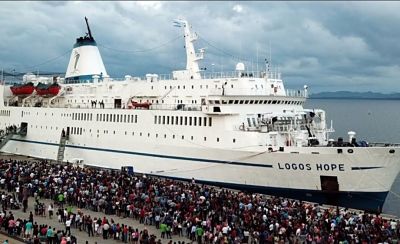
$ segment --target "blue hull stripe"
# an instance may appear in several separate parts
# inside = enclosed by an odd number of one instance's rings
[[[262,164],[248,163],[232,161],[217,160],[209,159],[197,158],[177,156],[166,155],[138,152],[119,150],[103,148],[87,147],[83,146],[71,145],[66,145],[66,147],[81,149],[99,151],[126,154],[136,155],[149,157],[166,158],[168,159],[183,160],[202,162],[211,163],[226,164],[242,166],[253,167],[274,168],[272,165]],[[11,140],[15,141],[38,144],[54,146],[59,146],[58,144],[54,143],[36,141],[28,140],[16,139],[12,138]]]
[[[375,169],[384,168],[382,167],[377,166],[374,166],[370,167],[352,167],[351,170],[366,170]]]

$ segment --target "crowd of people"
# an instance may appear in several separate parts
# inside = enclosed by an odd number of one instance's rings
[[[400,235],[400,222],[394,219],[384,219],[380,215],[355,212],[345,209],[323,208],[319,205],[288,199],[216,188],[210,186],[145,176],[130,175],[126,172],[101,169],[74,167],[70,165],[59,165],[44,161],[43,162],[4,160],[0,162],[0,187],[9,192],[2,195],[3,214],[17,202],[22,202],[29,196],[33,196],[39,205],[40,198],[54,199],[54,206],[50,204],[47,210],[50,218],[55,213],[59,221],[65,224],[66,229],[59,235],[66,237],[70,236],[72,228],[87,232],[88,236],[97,235],[105,239],[110,238],[132,243],[152,243],[171,242],[172,236],[185,236],[191,241],[199,243],[366,243],[396,243]],[[112,219],[113,215],[135,219],[145,225],[153,225],[159,230],[160,238],[150,234],[146,228],[140,231],[132,226],[117,223]],[[86,208],[99,213],[100,217],[95,217],[84,214]],[[71,211],[73,205],[77,210]]]

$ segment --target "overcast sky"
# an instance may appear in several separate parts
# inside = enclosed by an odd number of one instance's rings
[[[182,30],[172,25],[173,19],[180,17],[188,20],[200,37],[196,44],[196,48],[206,48],[206,57],[201,66],[210,71],[233,70],[237,62],[242,61],[250,68],[256,69],[258,56],[259,69],[263,66],[263,60],[270,55],[269,50],[271,45],[272,55],[272,63],[281,70],[287,87],[298,88],[306,84],[310,87],[311,91],[334,91],[339,90],[393,92],[400,92],[400,70],[399,66],[400,54],[400,2],[102,2],[94,2],[0,2],[0,67],[7,71],[15,70],[19,72],[36,71],[58,71],[65,72],[71,50],[76,38],[85,34],[86,28],[83,17],[88,16],[93,36],[97,42],[107,70],[112,77],[121,77],[127,74],[139,76],[149,73],[168,73],[174,70],[184,68],[186,61]]]

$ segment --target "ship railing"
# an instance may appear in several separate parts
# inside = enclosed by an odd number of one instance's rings
[[[306,98],[308,95],[306,90],[298,90],[286,89],[286,96],[291,97],[302,97]]]
[[[240,71],[242,72],[237,71],[217,72],[211,71],[213,72],[202,72],[202,75],[201,75],[203,79],[212,79],[231,78],[261,78],[270,77],[270,73],[263,72],[257,71]]]
[[[152,104],[149,109],[152,110],[172,110],[189,111],[201,111],[201,105],[191,104]]]
[[[400,147],[400,143],[392,143],[376,142],[371,142],[373,143],[368,143],[368,146],[371,147]]]
[[[201,74],[202,79],[210,79],[233,78],[263,78],[276,79],[280,79],[280,75],[277,74],[273,72],[257,71],[233,71],[215,72],[217,71],[208,72],[202,71]],[[146,80],[149,78],[145,76],[140,77],[118,78],[112,78],[112,81],[135,81]],[[173,79],[171,72],[166,74],[156,74],[157,76],[157,80],[169,80]]]
[[[303,90],[286,90],[286,93],[280,92],[275,93],[270,91],[270,90],[263,88],[236,88],[227,87],[223,88],[212,88],[208,90],[208,95],[213,96],[234,96],[247,95],[260,96],[264,96],[269,95],[267,96],[282,97],[303,98],[307,98],[307,93]]]

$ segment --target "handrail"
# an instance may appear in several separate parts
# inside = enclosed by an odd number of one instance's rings
[[[373,143],[368,143],[368,146],[371,147],[400,147],[400,143],[392,143],[376,142],[371,142]]]

